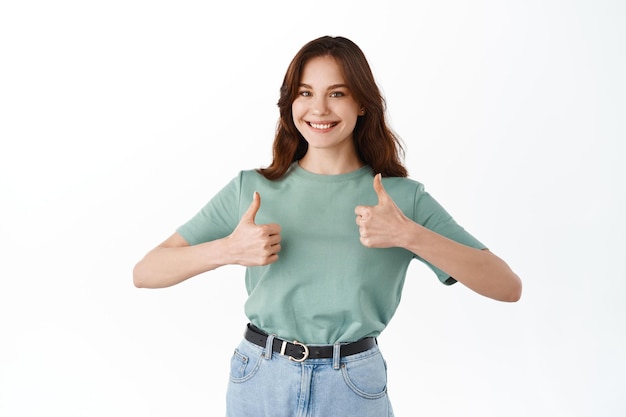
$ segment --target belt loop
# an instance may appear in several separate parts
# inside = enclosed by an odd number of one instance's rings
[[[274,338],[277,336],[274,334],[270,334],[272,335],[268,335],[266,342],[265,350],[264,354],[264,358],[268,360],[272,358],[273,350],[273,344]]]
[[[338,370],[340,369],[341,349],[341,346],[340,342],[336,342],[333,346],[333,369]]]

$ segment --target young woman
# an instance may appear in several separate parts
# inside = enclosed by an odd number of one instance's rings
[[[394,415],[386,392],[386,367],[375,340],[396,312],[409,262],[415,258],[429,265],[443,284],[461,283],[480,294],[500,301],[518,301],[522,284],[510,267],[460,226],[424,189],[422,184],[407,178],[407,171],[400,161],[401,144],[385,123],[384,102],[363,52],[352,41],[341,37],[323,37],[309,42],[297,53],[286,72],[279,99],[280,118],[273,146],[273,161],[267,168],[243,171],[165,241],[147,254],[134,268],[134,285],[148,288],[167,287],[223,265],[234,264],[247,266],[245,280],[248,296],[244,310],[250,321],[232,359],[227,399],[227,416],[385,416]]]

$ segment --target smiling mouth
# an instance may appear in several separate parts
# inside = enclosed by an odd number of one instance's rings
[[[337,125],[338,124],[337,122],[327,123],[317,123],[307,122],[308,125],[313,128],[316,129],[322,130],[329,129]]]

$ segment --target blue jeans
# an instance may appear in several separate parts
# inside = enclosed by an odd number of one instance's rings
[[[340,358],[338,354],[339,344],[335,345],[335,357],[327,359],[308,359],[301,363],[294,362],[285,356],[244,340],[236,349],[231,360],[230,380],[227,392],[227,417],[394,417],[387,393],[387,375],[386,364],[377,346],[365,352]],[[271,346],[273,337],[269,336],[267,346]]]

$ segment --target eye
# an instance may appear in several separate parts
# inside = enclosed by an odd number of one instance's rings
[[[299,91],[298,95],[302,96],[303,97],[309,97],[311,96],[311,92],[310,91],[302,90],[300,91]]]
[[[330,97],[343,97],[346,95],[342,92],[340,91],[336,91],[331,93],[330,92]]]

